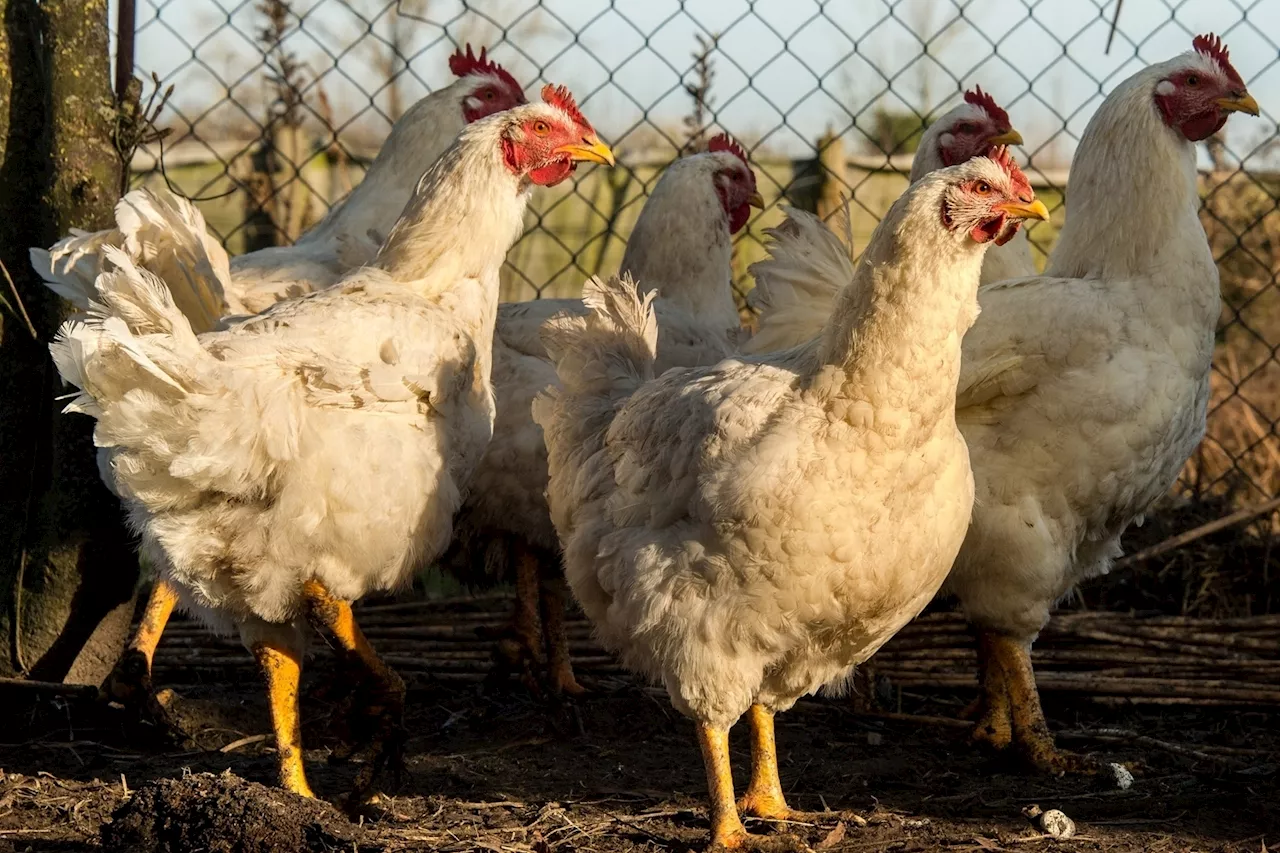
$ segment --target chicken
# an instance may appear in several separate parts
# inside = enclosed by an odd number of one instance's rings
[[[764,279],[757,278],[756,286],[748,295],[748,305],[770,319],[759,327],[749,346],[751,352],[777,351],[808,340],[825,321],[833,291],[848,279],[846,274],[790,278],[785,275],[785,266],[772,265],[775,274]],[[964,103],[949,111],[930,124],[921,136],[909,176],[912,183],[936,169],[957,164],[984,153],[992,146],[1022,144],[1022,136],[1012,127],[1007,112],[979,87],[964,92]],[[1011,277],[1036,274],[1036,270],[1024,229],[1012,228],[1010,234],[1003,235],[986,251],[981,278],[983,284]],[[823,251],[835,251],[847,260],[833,259],[841,269],[847,268],[854,249],[847,210],[839,230],[846,235],[844,249],[824,245]],[[804,216],[790,219],[789,227],[798,227]],[[804,288],[818,288],[812,292]]]
[[[546,504],[546,451],[540,428],[531,420],[530,405],[536,394],[555,382],[555,372],[538,334],[547,320],[560,313],[586,311],[579,299],[555,299],[500,305],[494,349],[494,387],[498,405],[494,436],[473,480],[471,491],[456,525],[458,538],[443,563],[467,583],[478,585],[515,574],[518,599],[513,627],[525,668],[545,662],[551,692],[580,693],[569,658],[563,624],[564,594],[558,547]],[[751,207],[763,205],[744,151],[725,134],[710,140],[708,152],[678,159],[665,170],[644,206],[627,243],[621,267],[658,295],[654,304],[661,324],[658,352],[659,367],[712,364],[737,350],[740,321],[731,286],[732,235],[745,226]]]
[[[232,258],[233,292],[240,306],[232,306],[234,312],[257,313],[286,297],[300,295],[333,283],[350,269],[370,261],[409,200],[418,179],[450,145],[466,124],[528,102],[520,85],[501,65],[487,59],[484,47],[477,58],[468,43],[464,54],[460,49],[449,60],[450,70],[459,80],[419,100],[397,120],[366,175],[345,200],[333,207],[327,216],[301,236],[293,246],[266,249]],[[235,288],[236,279],[248,281],[247,287]]]
[[[954,422],[954,391],[960,367],[960,337],[975,317],[982,252],[1010,218],[1047,215],[1016,165],[1001,148],[990,155],[932,173],[911,186],[882,220],[818,340],[785,353],[670,371],[653,380],[658,332],[650,295],[641,300],[629,281],[591,282],[584,292],[590,316],[562,318],[543,332],[563,388],[539,395],[532,410],[549,447],[548,503],[563,550],[566,579],[604,644],[620,653],[625,665],[664,683],[675,709],[695,720],[707,772],[714,843],[730,848],[751,845],[734,803],[727,730],[747,711],[753,729],[752,779],[741,806],[747,813],[770,819],[793,818],[779,787],[772,716],[823,685],[835,685],[923,608],[942,583],[964,537],[974,494],[966,449]]]
[[[1195,144],[1220,129],[1232,111],[1259,112],[1219,39],[1202,35],[1193,41],[1193,51],[1143,69],[1119,84],[1092,116],[1075,155],[1069,185],[1069,216],[1044,275],[994,283],[980,290],[981,317],[964,339],[956,418],[970,449],[977,490],[973,523],[946,585],[978,630],[981,677],[980,714],[973,737],[1000,750],[1013,747],[1031,766],[1055,773],[1111,771],[1123,785],[1127,770],[1056,750],[1041,709],[1029,653],[1054,604],[1078,583],[1109,570],[1124,531],[1172,487],[1183,464],[1204,434],[1215,326],[1220,312],[1218,273],[1199,219]],[[815,253],[830,258],[836,238],[816,224],[786,248],[784,270],[761,263],[758,274],[808,282],[795,291],[817,295],[823,270],[803,266]],[[830,309],[831,297],[809,310]]]
[[[144,269],[151,271],[174,288],[174,299],[198,332],[209,331],[222,316],[260,313],[278,300],[330,286],[348,271],[372,260],[382,241],[405,207],[419,178],[468,123],[527,102],[521,86],[503,67],[488,59],[484,48],[477,58],[469,45],[449,58],[450,71],[460,79],[418,101],[396,123],[361,183],[321,221],[301,236],[293,246],[269,248],[230,258],[210,234],[194,205],[165,190],[140,189],[127,194],[117,206],[117,228],[91,233],[75,231],[48,250],[31,249],[31,263],[50,288],[84,310],[95,296],[94,282],[101,269],[106,246],[124,247]],[[172,274],[175,257],[186,263],[196,258],[202,266],[193,282]]]
[[[494,413],[490,367],[501,263],[521,231],[530,190],[566,180],[578,161],[614,162],[566,89],[547,86],[541,104],[523,106],[471,123],[426,173],[373,261],[331,288],[279,303],[262,314],[197,337],[162,283],[117,248],[105,249],[110,269],[98,278],[98,298],[84,321],[65,324],[51,350],[62,377],[82,390],[67,409],[97,418],[95,437],[148,560],[177,593],[180,603],[216,630],[236,629],[265,672],[284,788],[311,797],[303,768],[296,697],[308,621],[330,634],[343,652],[368,672],[375,754],[356,788],[362,792],[393,745],[404,686],[364,640],[348,603],[372,591],[397,589],[447,545],[462,493],[490,438]]]
[[[941,167],[955,165],[983,153],[994,145],[1020,145],[1023,141],[1020,133],[1013,129],[1006,111],[979,86],[964,93],[964,103],[945,114],[927,128],[920,140],[909,177],[910,183]],[[985,255],[980,279],[982,284],[1019,276],[1033,275],[1037,272],[1031,253],[1026,231],[1013,222],[1009,232],[996,239]]]
[[[32,265],[49,287],[84,311],[96,297],[95,280],[104,267],[105,248],[122,247],[134,262],[169,286],[174,301],[196,333],[214,330],[227,314],[255,314],[281,299],[331,285],[348,271],[371,261],[408,201],[419,178],[468,123],[526,102],[522,88],[504,68],[468,47],[450,57],[450,69],[458,81],[420,100],[399,119],[361,184],[293,246],[267,249],[229,259],[223,247],[207,230],[203,216],[193,203],[165,190],[138,189],[126,194],[116,206],[116,228],[93,233],[75,231],[48,250],[33,248],[30,253]],[[158,701],[151,684],[151,662],[178,595],[160,578],[149,596],[139,628],[101,688],[104,699],[144,710],[178,736],[182,732],[167,722],[166,695]]]

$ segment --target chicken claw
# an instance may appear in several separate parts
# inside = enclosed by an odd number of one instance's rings
[[[800,811],[792,808],[786,803],[780,780],[776,749],[774,714],[762,705],[754,704],[749,708],[747,716],[751,731],[752,751],[751,779],[747,791],[736,803],[741,814],[765,820],[814,823],[837,820],[845,817],[846,813],[833,811],[815,812]]]
[[[100,695],[104,700],[117,703],[130,708],[139,707],[152,692],[151,672],[154,653],[177,600],[176,589],[164,579],[157,579],[149,597],[138,629],[118,661],[101,686]]]
[[[510,625],[488,635],[496,637],[495,666],[490,677],[496,682],[513,672],[518,674],[521,682],[534,696],[579,696],[588,692],[576,680],[571,662],[565,620],[566,589],[558,561],[548,563],[546,554],[516,542],[516,606]]]
[[[974,743],[983,744],[998,752],[1008,748],[1012,742],[1012,712],[1006,677],[999,656],[993,647],[997,635],[985,631],[978,634],[978,654],[980,670],[980,695],[971,708],[966,710],[966,715],[976,717],[970,738]]]
[[[1028,644],[1014,638],[988,631],[981,631],[979,647],[983,683],[982,714],[975,724],[972,738],[1001,750],[1013,747],[1024,762],[1035,770],[1054,775],[1112,775],[1120,788],[1127,788],[1132,782],[1132,773],[1123,766],[1059,749],[1055,744],[1043,712],[1035,682]]]
[[[748,850],[763,853],[792,853],[809,850],[797,837],[785,834],[766,836],[753,835],[747,832],[740,818],[735,800],[728,744],[728,730],[699,721],[697,725],[697,735],[703,758],[707,779],[710,802],[711,840],[708,851],[734,850]]]
[[[581,696],[588,691],[577,682],[572,665],[565,621],[566,584],[563,578],[558,575],[559,565],[554,576],[542,575],[539,586],[543,611],[542,624],[548,662],[547,676],[553,695]]]

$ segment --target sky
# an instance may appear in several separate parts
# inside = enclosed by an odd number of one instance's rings
[[[450,81],[446,63],[454,38],[481,41],[522,83],[565,82],[604,137],[616,142],[647,122],[675,128],[691,103],[680,82],[689,77],[696,34],[720,34],[714,53],[713,107],[719,127],[778,151],[802,157],[828,125],[858,141],[875,105],[935,114],[957,103],[964,88],[979,84],[1008,110],[1035,165],[1065,164],[1093,110],[1114,84],[1144,65],[1189,49],[1192,34],[1213,30],[1222,35],[1240,72],[1263,108],[1263,118],[1230,123],[1227,147],[1248,165],[1274,164],[1275,119],[1280,110],[1280,0],[1124,0],[1110,54],[1104,52],[1117,0],[642,0],[305,0],[291,0],[294,17],[286,45],[306,62],[309,86],[322,85],[339,121],[356,120],[384,133],[387,123],[370,103],[386,106],[385,76],[373,66],[371,46],[388,36],[392,10],[400,9],[410,64],[402,85],[408,102]],[[252,39],[262,20],[251,0],[138,0],[136,70],[176,83],[173,118],[195,123],[197,133],[216,133],[231,113],[209,109],[227,95],[260,111],[263,94],[261,52]]]

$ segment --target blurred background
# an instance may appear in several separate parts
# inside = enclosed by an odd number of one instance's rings
[[[1030,231],[1041,262],[1052,248],[1070,191],[1069,166],[1079,136],[1104,94],[1136,69],[1189,49],[1193,34],[1220,33],[1264,112],[1261,120],[1235,121],[1202,147],[1203,222],[1220,265],[1224,301],[1209,436],[1184,473],[1180,494],[1204,518],[1259,505],[1280,495],[1280,298],[1276,277],[1280,256],[1276,100],[1280,92],[1280,0],[843,0],[823,3],[812,0],[499,0],[115,0],[112,20],[134,20],[136,70],[174,88],[156,122],[168,134],[139,148],[132,161],[134,186],[165,181],[198,201],[209,223],[233,253],[292,241],[358,182],[395,120],[420,97],[451,82],[446,59],[461,44],[484,46],[534,95],[542,82],[564,83],[620,158],[618,169],[581,169],[573,182],[538,196],[525,235],[510,254],[502,284],[507,301],[578,294],[584,276],[615,269],[637,212],[664,165],[722,129],[736,136],[749,151],[768,205],[738,237],[733,280],[743,296],[753,286],[746,267],[763,254],[762,233],[789,203],[827,215],[849,198],[857,248],[902,189],[920,130],[976,84],[994,95],[1025,138],[1026,170],[1055,217]],[[1227,609],[1271,612],[1269,577],[1252,593]],[[1265,543],[1268,566],[1274,513],[1262,513],[1249,529]]]

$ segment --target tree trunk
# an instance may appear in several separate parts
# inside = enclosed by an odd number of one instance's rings
[[[89,417],[61,415],[56,395],[64,393],[46,349],[69,308],[38,282],[27,263],[28,246],[48,246],[72,227],[99,229],[112,224],[121,165],[111,139],[116,110],[110,87],[107,0],[3,0],[4,55],[0,63],[0,123],[6,127],[0,179],[0,253],[40,339],[32,340],[24,325],[6,314],[0,330],[0,506],[6,521],[0,556],[0,627],[7,645],[0,659],[0,674],[95,683],[110,669],[127,635],[138,569],[119,503],[99,481]]]

